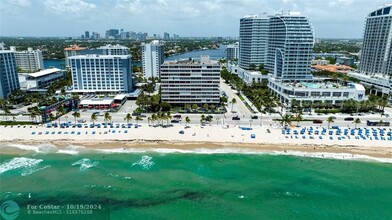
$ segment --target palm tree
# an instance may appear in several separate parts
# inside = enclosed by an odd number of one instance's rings
[[[80,117],[80,113],[77,111],[75,111],[75,112],[71,114],[74,116],[75,120],[75,125],[76,123],[76,119]]]
[[[236,105],[236,101],[237,102],[235,98],[234,97],[231,101],[232,107],[231,106],[231,111],[233,111],[233,107],[235,103]]]
[[[110,122],[112,118],[110,114],[108,113],[110,112],[106,112],[104,115],[104,120],[107,124],[108,123]]]
[[[97,121],[97,116],[94,112],[91,116],[91,120],[95,126],[95,121]]]
[[[295,121],[297,121],[297,127],[299,127],[299,122],[302,121],[303,117],[302,119],[302,112],[297,112],[296,116],[295,117]]]
[[[188,125],[189,124],[191,120],[190,119],[187,115],[185,119],[186,125]]]
[[[167,121],[167,124],[169,124],[169,121],[172,117],[170,113],[171,112],[167,112],[165,117]]]
[[[135,121],[136,121],[136,125],[139,123],[137,122],[141,120],[141,117],[140,116],[136,116]]]
[[[154,114],[152,114],[151,119],[154,127],[155,123],[156,119],[157,121],[157,116],[154,112]]]
[[[292,115],[288,114],[284,114],[286,115],[281,115],[281,120],[280,122],[282,126],[291,126],[293,118]]]
[[[124,118],[124,122],[125,120],[128,124],[130,120],[131,122],[132,118],[132,117],[130,113],[128,113]]]
[[[49,116],[49,120],[51,121],[55,121],[56,119],[56,117],[52,114],[54,113],[50,113]]]
[[[202,123],[205,119],[205,115],[203,114],[202,113],[200,120],[200,124],[202,124]]]
[[[357,125],[361,123],[361,120],[358,118],[356,118],[353,122],[355,125],[355,129],[357,129]]]
[[[327,118],[328,126],[328,128],[330,128],[330,124],[334,122],[334,120],[333,116],[331,116]]]
[[[56,114],[57,119],[58,117],[58,122],[60,126],[60,121],[61,115],[62,115],[60,111],[57,111]]]

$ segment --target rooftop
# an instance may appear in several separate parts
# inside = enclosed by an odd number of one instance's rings
[[[119,44],[114,45],[110,44],[107,44],[107,45],[96,48],[99,49],[130,49],[127,47],[123,46]]]
[[[170,61],[166,61],[161,65],[173,65],[178,64],[185,65],[204,65],[208,64],[213,65],[217,65],[219,64],[218,61],[214,60],[210,60],[208,55],[203,55],[199,58],[201,59],[183,59]]]
[[[107,55],[91,54],[88,54],[84,55],[78,55],[69,57],[68,59],[92,59],[97,58],[95,59],[104,58],[117,58],[126,59],[131,58],[131,55]]]
[[[62,72],[62,70],[57,68],[49,68],[51,69],[47,69],[43,70],[33,73],[28,74],[28,76],[33,77],[40,77],[45,75],[49,75],[53,73]]]
[[[84,47],[79,47],[79,46],[75,44],[70,47],[64,48],[65,51],[76,50],[85,50],[88,48]]]
[[[312,68],[319,70],[324,70],[332,72],[346,72],[350,70],[353,70],[353,68],[349,66],[343,65],[313,65]]]
[[[330,82],[297,82],[293,83],[289,82],[291,83],[284,83],[282,84],[289,87],[300,88],[305,88],[310,90],[315,89],[332,89],[330,90],[336,89],[355,88],[358,90],[363,90],[364,92],[365,88],[360,84],[352,83],[348,83],[347,85],[343,85],[338,83]]]

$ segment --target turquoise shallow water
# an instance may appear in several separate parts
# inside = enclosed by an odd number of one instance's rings
[[[20,208],[18,219],[392,219],[392,165],[388,164],[341,160],[319,159],[289,156],[229,154],[130,153],[118,154],[84,153],[76,155],[54,154],[37,154],[27,153],[19,156],[7,155],[0,155],[0,202],[11,200],[16,202]],[[62,214],[48,213],[53,210],[60,210]]]

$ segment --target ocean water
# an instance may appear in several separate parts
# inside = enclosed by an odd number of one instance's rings
[[[7,154],[0,154],[0,200],[2,207],[0,214],[3,214],[5,201],[13,201],[18,204],[19,210],[17,219],[226,219],[392,219],[392,164],[346,160],[326,159],[281,155],[259,154],[215,153],[141,152],[125,153],[81,151],[74,145],[58,153],[51,144],[19,152],[17,155]],[[14,207],[8,202],[9,207]]]

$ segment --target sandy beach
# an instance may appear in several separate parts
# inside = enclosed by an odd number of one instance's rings
[[[327,136],[320,140],[316,134],[315,139],[297,139],[281,134],[280,128],[273,128],[257,127],[252,130],[242,130],[238,127],[232,127],[224,129],[217,125],[207,126],[192,125],[185,130],[183,125],[176,125],[168,128],[154,127],[144,124],[139,128],[48,128],[40,126],[26,126],[0,127],[1,144],[3,153],[14,153],[12,147],[16,150],[25,150],[26,146],[30,146],[33,151],[40,151],[38,146],[48,144],[55,146],[60,153],[74,153],[81,149],[94,149],[109,152],[153,151],[162,152],[168,152],[175,151],[179,152],[220,153],[230,152],[237,153],[258,153],[262,152],[308,156],[334,158],[361,157],[388,158],[392,159],[392,142],[387,140],[383,141],[356,139],[352,137],[338,140],[336,135],[331,141]],[[178,132],[184,130],[184,135]],[[6,151],[3,146],[8,146]]]

